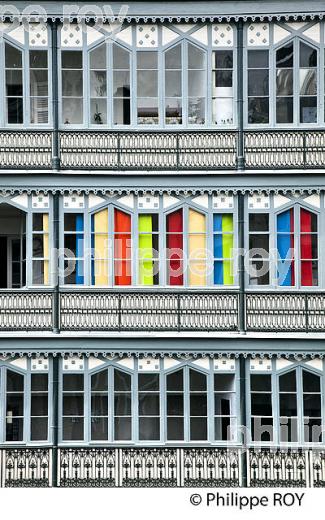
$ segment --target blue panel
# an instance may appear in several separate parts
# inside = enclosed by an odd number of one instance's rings
[[[213,223],[213,231],[216,232],[222,232],[222,214],[214,214]]]
[[[214,284],[219,285],[223,285],[224,282],[223,277],[223,261],[215,261],[214,264]]]
[[[213,219],[213,230],[219,234],[214,234],[214,241],[213,245],[214,249],[214,258],[223,258],[222,235],[222,214],[214,214]],[[214,284],[223,285],[224,280],[223,279],[223,261],[214,261]]]
[[[279,257],[284,260],[288,257],[288,253],[290,249],[291,245],[290,224],[291,216],[291,212],[292,211],[288,210],[278,215],[277,220],[277,244]],[[291,286],[292,274],[292,270],[291,261],[279,262],[279,271],[278,275],[280,278],[280,286]]]
[[[95,266],[94,255],[95,239],[94,235],[95,225],[95,219],[93,214],[91,217],[91,284],[94,285],[95,285]]]
[[[76,231],[81,233],[76,235],[76,254],[77,258],[83,257],[83,243],[84,237],[83,233],[84,229],[84,222],[83,215],[81,214],[76,216]],[[76,260],[76,284],[83,284],[84,282],[83,265],[82,261]]]

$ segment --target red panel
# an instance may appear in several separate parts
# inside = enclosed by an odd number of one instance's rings
[[[312,286],[312,245],[311,224],[312,214],[308,211],[304,209],[301,209],[300,214],[300,227],[301,233],[307,233],[300,235],[300,239],[301,259],[308,259],[308,261],[301,261],[301,285],[306,286]]]
[[[181,209],[172,213],[167,216],[167,249],[176,251],[169,251],[168,258],[169,267],[168,270],[168,285],[183,285],[183,211]]]
[[[115,285],[131,285],[131,216],[128,214],[119,210],[115,209],[114,214],[114,228],[115,232],[114,247],[114,258],[116,259],[114,262]]]
[[[290,246],[292,251],[294,251],[294,211],[292,207],[290,210]],[[295,284],[295,265],[294,260],[293,258],[291,265],[291,285],[294,286]]]

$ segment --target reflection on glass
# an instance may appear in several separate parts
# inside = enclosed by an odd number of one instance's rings
[[[247,59],[248,57],[248,123],[253,124],[265,124],[269,123],[269,52],[266,50],[248,50]]]
[[[206,55],[204,51],[189,43],[188,46],[188,124],[205,124],[206,82]]]
[[[64,125],[73,124],[81,124],[83,121],[83,84],[82,51],[61,51],[62,73],[62,120]]]
[[[233,50],[221,50],[219,51],[213,51],[212,56],[212,118],[214,123],[220,125],[227,125],[233,123]]]

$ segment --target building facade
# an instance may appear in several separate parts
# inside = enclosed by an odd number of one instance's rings
[[[325,256],[325,16],[322,1],[222,2],[136,2],[73,6],[61,2],[16,2],[1,14],[0,67],[0,463],[0,486],[149,486],[325,486],[325,440],[322,432],[325,418],[325,266],[321,259]]]

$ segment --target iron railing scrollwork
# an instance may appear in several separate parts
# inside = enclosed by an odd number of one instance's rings
[[[35,131],[1,130],[0,135],[0,169],[10,168],[21,169],[36,169],[51,168],[52,138],[52,131]]]
[[[250,449],[248,452],[249,457],[248,464],[248,486],[253,487],[308,487],[310,484],[310,454],[308,450],[298,449],[289,449],[285,450],[277,449],[269,449]]]
[[[0,457],[2,459],[1,487],[51,487],[51,481],[52,450],[48,448],[9,448],[1,450]]]

